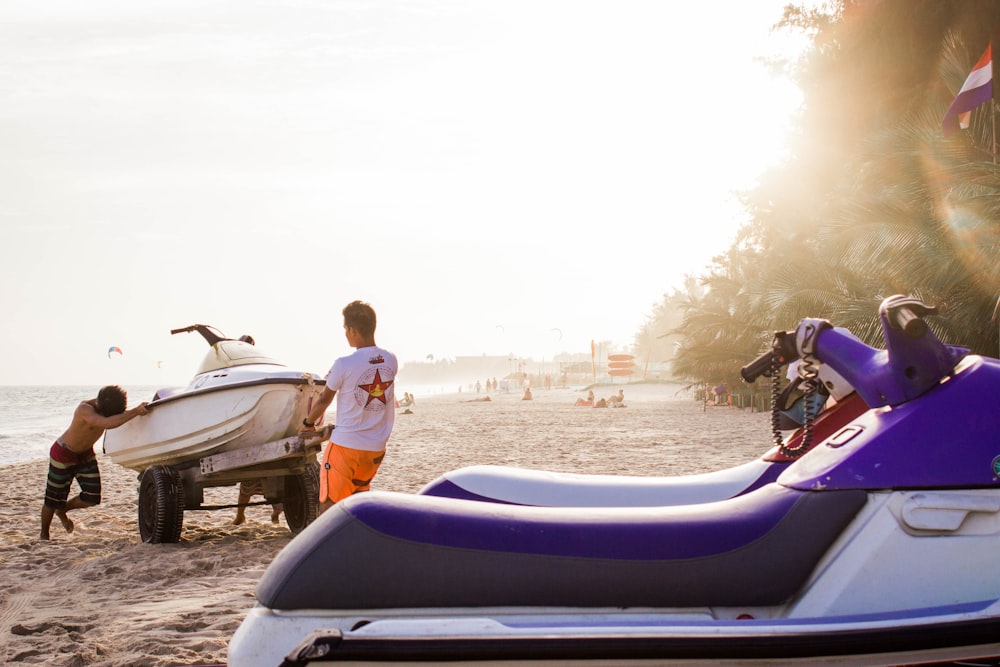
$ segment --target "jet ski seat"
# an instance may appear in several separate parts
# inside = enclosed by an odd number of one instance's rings
[[[272,609],[351,609],[524,606],[617,607],[766,606],[786,602],[803,586],[816,564],[867,500],[863,490],[802,491],[772,483],[748,494],[719,502],[676,507],[636,508],[548,508],[485,504],[444,498],[374,491],[349,497],[328,510],[278,554],[257,586],[258,603]]]

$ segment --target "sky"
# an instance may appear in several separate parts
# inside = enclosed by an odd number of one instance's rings
[[[774,77],[759,59],[801,49],[802,39],[771,31],[786,0],[678,3],[655,0],[257,0],[46,0],[5,0],[0,9],[0,344],[9,356],[0,367],[0,384],[186,384],[208,347],[196,334],[170,335],[170,330],[202,322],[232,337],[251,333],[261,350],[291,366],[321,373],[349,349],[343,335],[341,309],[357,298],[378,311],[377,342],[406,362],[496,354],[543,361],[565,353],[589,353],[592,339],[624,352],[662,297],[727,249],[744,217],[734,193],[752,187],[763,168],[781,159],[801,94],[790,81]]]

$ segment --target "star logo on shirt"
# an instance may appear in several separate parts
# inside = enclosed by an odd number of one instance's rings
[[[368,396],[364,407],[366,407],[374,401],[379,400],[384,406],[387,402],[386,395],[386,391],[393,382],[393,380],[382,380],[379,369],[376,369],[374,378],[370,384],[359,384],[358,388],[368,393]]]

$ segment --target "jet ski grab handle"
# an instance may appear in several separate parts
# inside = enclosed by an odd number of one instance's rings
[[[215,346],[219,341],[230,340],[213,328],[208,325],[199,324],[195,324],[185,327],[171,330],[171,334],[186,333],[196,331],[207,341],[210,346]]]
[[[871,348],[844,328],[834,326],[827,320],[812,318],[803,319],[794,331],[776,332],[770,350],[740,370],[743,380],[752,383],[762,375],[771,376],[781,366],[801,358],[805,362],[827,364],[852,386],[870,408],[897,405],[919,397],[952,373],[958,362],[968,354],[969,349],[943,344],[922,318],[938,313],[936,309],[910,297],[897,295],[884,299],[879,308],[879,317],[886,349]]]

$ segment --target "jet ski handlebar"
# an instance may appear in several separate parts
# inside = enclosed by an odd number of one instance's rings
[[[180,333],[197,332],[207,341],[210,346],[213,346],[219,342],[228,339],[214,328],[208,325],[199,324],[195,324],[180,328],[171,330],[172,335]]]
[[[936,315],[939,309],[929,306],[915,299],[905,297],[901,295],[897,295],[886,300],[882,307],[885,311],[885,316],[893,328],[903,332],[906,336],[916,339],[921,337],[927,332],[927,324],[922,318],[927,315]]]
[[[745,382],[752,383],[761,376],[770,377],[775,363],[779,366],[785,365],[799,358],[798,350],[795,345],[795,331],[780,331],[775,333],[771,349],[766,352],[749,364],[741,368],[740,373]]]
[[[802,319],[795,331],[776,332],[770,349],[741,370],[741,377],[750,384],[761,376],[771,376],[776,368],[798,359],[814,364],[825,364],[842,376],[862,397],[871,408],[902,403],[923,394],[952,372],[959,361],[969,353],[968,349],[944,344],[937,338],[923,318],[937,313],[937,309],[910,297],[895,295],[884,300],[878,308],[885,346],[882,350],[869,346],[842,327],[836,327],[826,320],[811,318]]]

